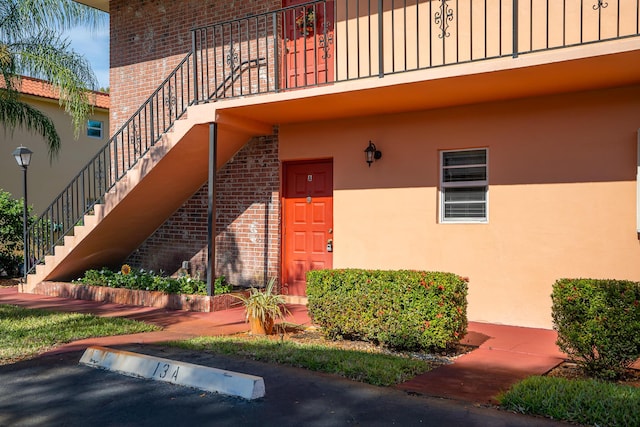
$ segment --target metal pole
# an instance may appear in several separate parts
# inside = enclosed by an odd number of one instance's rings
[[[193,69],[194,93],[193,93],[195,104],[199,104],[198,83],[198,63],[197,59],[196,40],[196,31],[194,28],[192,31],[192,47]]]
[[[378,54],[379,78],[383,78],[385,73],[384,72],[384,51],[383,42],[384,44],[383,35],[384,28],[383,23],[383,17],[384,13],[383,8],[383,1],[379,0],[378,3]]]
[[[217,157],[217,123],[211,122],[209,125],[209,156],[208,179],[208,203],[207,224],[208,228],[207,233],[207,294],[212,297],[215,293],[214,279],[215,273],[215,235],[216,231],[215,227],[214,214],[216,210],[216,179]]]
[[[512,15],[513,23],[512,27],[513,31],[513,47],[512,58],[518,58],[518,52],[519,48],[518,44],[519,30],[518,26],[519,20],[519,7],[518,0],[513,0],[513,17]]]
[[[27,227],[28,219],[28,213],[27,190],[27,167],[22,165],[23,173],[23,188],[24,200],[23,209],[23,238],[24,256],[24,260],[23,273],[24,283],[26,283],[28,270],[29,260],[29,247]]]

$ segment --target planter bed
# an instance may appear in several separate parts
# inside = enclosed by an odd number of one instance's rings
[[[135,290],[75,284],[64,282],[41,282],[33,289],[32,293],[51,296],[109,303],[155,307],[177,310],[204,312],[219,311],[240,305],[240,301],[231,294],[224,294],[213,296],[170,294],[154,291]]]

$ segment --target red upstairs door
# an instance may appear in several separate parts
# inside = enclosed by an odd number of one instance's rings
[[[333,234],[333,199],[332,160],[323,160],[312,162],[285,163],[283,167],[284,184],[283,192],[283,281],[285,292],[290,295],[306,295],[306,272],[311,270],[332,268]]]
[[[304,6],[296,6],[285,13],[284,26],[284,36],[283,75],[285,88],[293,88],[325,83],[334,81],[334,53],[333,49],[334,41],[334,1],[327,1]],[[309,0],[283,0],[283,7],[294,6],[305,3]]]

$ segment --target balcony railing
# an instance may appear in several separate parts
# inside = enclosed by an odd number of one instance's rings
[[[73,230],[104,196],[162,137],[185,112],[190,105],[236,97],[291,90],[346,81],[503,57],[514,57],[528,53],[638,36],[640,17],[640,0],[318,0],[265,13],[199,28],[192,31],[192,50],[136,112],[114,135],[105,146],[78,174],[29,229],[27,242],[31,256],[27,267],[30,273]]]
[[[321,0],[193,30],[194,74],[198,76],[194,97],[200,102],[214,99],[258,94],[386,75],[443,66],[524,54],[635,36],[639,34],[640,0]],[[254,68],[240,76],[232,76],[236,65],[254,60]],[[227,79],[233,81],[223,93],[212,96],[211,87],[218,87],[217,82]]]

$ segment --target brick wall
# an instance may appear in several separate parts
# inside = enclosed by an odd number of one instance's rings
[[[110,118],[111,134],[121,126],[153,92],[190,50],[192,44],[191,29],[281,8],[281,0],[236,0],[226,1],[204,0],[110,0],[110,87],[111,105]]]
[[[236,0],[226,1],[204,0],[110,0],[110,94],[111,98],[110,131],[112,135],[134,113],[192,48],[191,29],[281,8],[281,0]],[[279,169],[276,135],[253,140],[238,153],[218,174],[216,251],[218,274],[223,274],[234,284],[244,285],[263,282],[266,277],[278,276],[279,267]],[[176,271],[184,259],[191,262],[191,273],[205,277],[207,236],[207,187],[206,184],[132,254],[127,262],[147,269],[160,270],[170,273]],[[143,126],[138,128],[137,133],[144,132]]]
[[[280,254],[280,179],[277,135],[254,138],[230,160],[217,174],[216,251],[216,276],[223,274],[232,284],[247,286],[257,284],[262,285],[269,277],[279,277]],[[207,236],[207,196],[208,188],[206,183],[175,213],[128,258],[127,263],[138,267],[171,273],[179,269],[182,261],[190,260],[190,273],[206,278]]]

